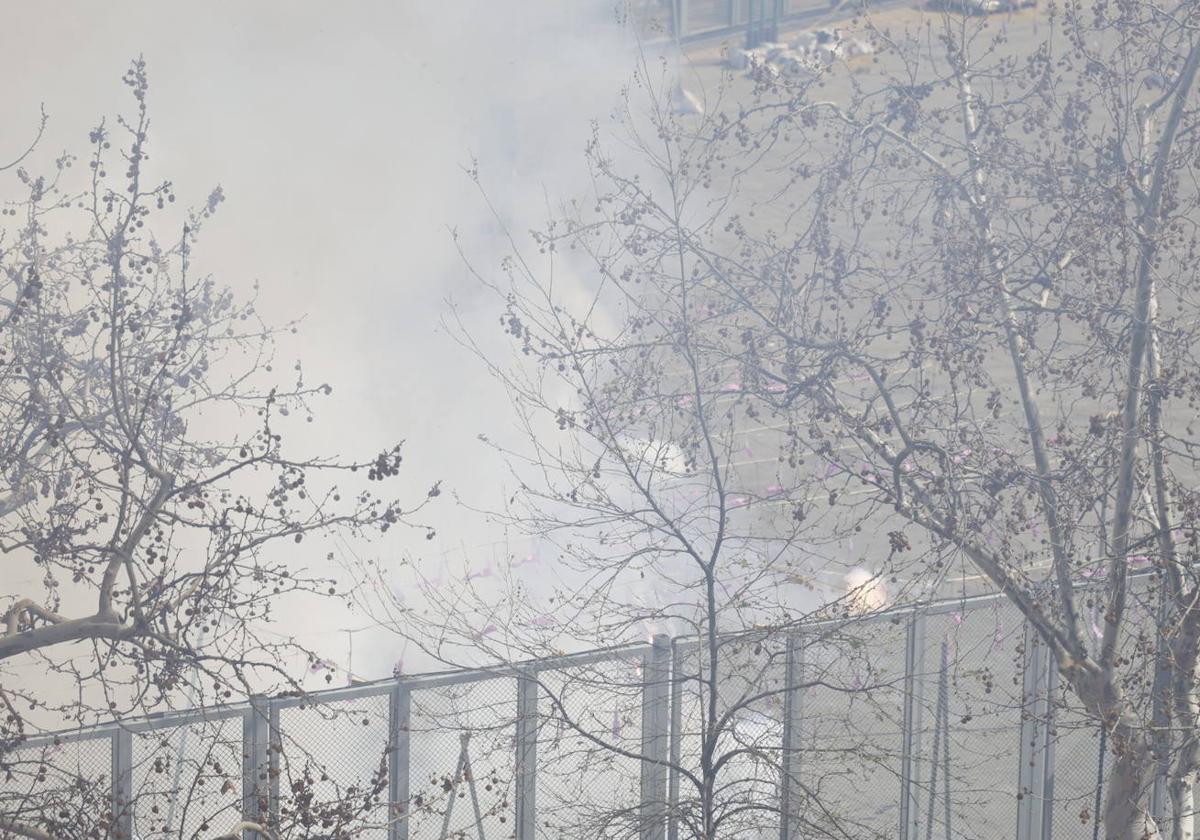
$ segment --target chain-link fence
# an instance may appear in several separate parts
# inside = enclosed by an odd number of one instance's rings
[[[125,808],[129,822],[141,840],[184,838],[188,840],[206,840],[217,834],[222,827],[236,824],[242,809],[242,721],[238,714],[220,717],[198,718],[130,732],[127,743],[131,750],[126,771],[130,780],[132,794]]]
[[[245,819],[268,827],[273,838],[362,838],[366,840],[558,840],[564,838],[675,840],[714,835],[742,840],[814,838],[1088,838],[1096,835],[1105,748],[1096,722],[1077,712],[1040,641],[1006,599],[981,596],[919,609],[717,637],[668,639],[495,669],[416,676],[294,697],[254,699],[249,705],[161,715],[116,726],[30,739],[9,746],[0,762],[0,820],[39,826],[56,837],[202,840],[226,834]],[[1153,644],[1131,633],[1122,654],[1136,664],[1125,690],[1150,724],[1148,676],[1154,670]],[[1134,585],[1134,610],[1154,610],[1152,598]]]
[[[0,814],[6,824],[37,824],[45,826],[53,836],[69,840],[108,836],[117,822],[112,780],[113,762],[112,738],[104,733],[89,733],[81,736],[56,736],[5,751],[0,758]]]

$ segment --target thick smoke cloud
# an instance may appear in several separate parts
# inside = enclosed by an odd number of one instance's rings
[[[480,433],[503,434],[507,399],[478,363],[439,328],[447,296],[457,300],[471,330],[501,344],[493,305],[466,276],[448,231],[452,225],[479,266],[494,267],[502,244],[496,225],[463,170],[475,159],[499,217],[519,232],[542,222],[549,201],[582,187],[582,152],[591,119],[605,119],[632,67],[632,51],[609,1],[522,0],[508,3],[359,2],[348,6],[288,2],[98,5],[89,3],[25,4],[9,10],[10,43],[0,59],[9,79],[8,118],[0,129],[0,152],[27,143],[43,101],[52,119],[34,168],[66,149],[84,150],[88,129],[127,105],[120,77],[130,58],[144,54],[151,74],[152,168],[174,181],[181,199],[198,203],[219,183],[228,197],[197,253],[198,268],[247,293],[259,282],[264,316],[275,322],[307,316],[295,345],[282,347],[281,367],[301,356],[310,379],[335,383],[335,398],[326,402],[308,443],[341,452],[366,451],[403,437],[408,445],[406,484],[418,496],[438,478],[476,505],[494,504],[503,492],[503,465],[475,440]],[[407,552],[487,555],[497,532],[444,503],[430,518],[439,535],[432,544],[413,532],[365,549],[387,563]],[[365,618],[328,605],[318,615],[280,616],[280,628],[304,627],[306,640],[343,666],[348,646],[341,628],[361,626]],[[389,671],[397,653],[368,634],[355,639],[355,670],[372,677]]]

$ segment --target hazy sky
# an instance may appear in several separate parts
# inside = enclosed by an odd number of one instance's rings
[[[318,418],[326,450],[364,454],[396,438],[408,439],[408,486],[418,498],[436,477],[483,504],[500,497],[500,467],[474,439],[504,423],[505,398],[480,366],[437,328],[448,294],[475,309],[472,317],[485,334],[500,339],[496,311],[465,278],[445,229],[453,224],[486,255],[491,225],[461,167],[476,153],[502,207],[523,230],[541,221],[543,195],[569,194],[583,175],[582,150],[590,118],[604,118],[630,68],[607,0],[317,2],[242,2],[22,3],[6,8],[7,40],[0,64],[9,83],[6,118],[0,126],[0,158],[27,143],[42,102],[52,118],[33,170],[65,149],[86,157],[88,129],[130,103],[120,79],[131,58],[143,54],[150,70],[151,174],[172,179],[182,202],[199,204],[217,183],[229,197],[202,239],[197,264],[236,289],[262,283],[262,310],[273,322],[308,315],[297,346],[284,348],[284,363],[300,354],[311,380],[333,382],[336,391]],[[449,549],[487,539],[487,533],[444,504],[438,546]],[[330,656],[343,658],[345,638],[331,631],[355,620],[331,613],[319,630]],[[371,674],[391,669],[383,660],[354,668]],[[384,557],[404,549],[402,540],[378,547]],[[19,195],[9,181],[0,195]]]

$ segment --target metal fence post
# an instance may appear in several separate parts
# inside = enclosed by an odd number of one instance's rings
[[[640,840],[665,840],[665,809],[667,794],[667,773],[668,751],[670,642],[666,634],[656,634],[653,639],[651,648],[643,660],[641,797],[641,815],[639,833]]]
[[[688,24],[689,26],[689,0],[674,0],[674,20],[675,30],[674,34],[677,40],[686,37],[689,33]]]
[[[242,811],[245,820],[261,823],[270,817],[270,707],[267,698],[260,695],[250,697],[250,707],[243,713],[242,766]],[[244,830],[242,840],[263,840],[264,835],[252,830]]]
[[[907,631],[905,649],[905,668],[902,733],[900,821],[899,840],[919,837],[919,818],[917,773],[919,764],[921,716],[923,654],[925,637],[925,615],[920,609],[913,612]]]
[[[780,840],[794,840],[799,834],[792,831],[792,812],[797,808],[800,790],[798,780],[800,765],[801,729],[803,696],[801,687],[803,668],[803,649],[800,636],[794,633],[787,636],[786,650],[784,711],[782,742],[780,797]]]
[[[1154,741],[1157,760],[1156,770],[1151,790],[1150,805],[1151,814],[1158,825],[1164,825],[1167,814],[1167,787],[1170,758],[1162,748],[1162,733],[1168,731],[1170,725],[1167,715],[1166,690],[1166,662],[1170,655],[1166,633],[1170,625],[1170,613],[1166,587],[1161,585],[1155,621],[1156,651],[1152,698],[1152,719],[1156,734]]]
[[[668,840],[678,840],[679,830],[679,796],[680,779],[678,769],[680,763],[682,747],[681,740],[683,685],[682,671],[683,667],[683,652],[674,638],[671,642],[670,700],[670,719],[669,752],[671,766],[668,770],[668,825],[667,830]]]
[[[1042,829],[1041,840],[1052,840],[1056,759],[1055,754],[1055,743],[1057,739],[1051,736],[1054,731],[1054,707],[1053,698],[1057,689],[1059,675],[1057,665],[1051,657],[1047,656],[1046,703],[1046,728],[1044,784],[1044,803],[1042,813]]]
[[[771,18],[767,28],[766,37],[767,40],[774,42],[779,40],[780,25],[780,21],[784,13],[784,0],[772,0]]]
[[[122,840],[130,840],[133,836],[133,757],[132,732],[120,727],[112,736],[111,743],[111,806],[113,818],[113,836]]]
[[[516,759],[515,776],[516,840],[534,840],[536,829],[537,721],[538,682],[535,674],[522,674],[517,681]]]
[[[408,811],[409,797],[411,698],[410,688],[398,680],[391,689],[389,708],[389,763],[388,840],[409,840],[409,815]]]
[[[282,734],[280,723],[281,711],[277,704],[269,703],[268,708],[269,732],[267,764],[268,770],[268,816],[269,823],[273,828],[279,826],[280,814],[280,780],[283,770],[282,762],[283,750]]]
[[[1038,633],[1027,622],[1024,637],[1024,666],[1019,750],[1018,789],[1021,795],[1018,800],[1017,840],[1041,840],[1043,831],[1047,768],[1048,718],[1048,660],[1044,645]]]

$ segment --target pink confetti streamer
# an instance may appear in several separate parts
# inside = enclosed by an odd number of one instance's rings
[[[494,633],[499,629],[495,624],[488,624],[483,630],[476,632],[473,636],[474,640],[479,640]]]

